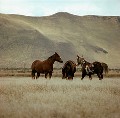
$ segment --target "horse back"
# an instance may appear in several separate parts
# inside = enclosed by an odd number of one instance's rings
[[[95,72],[96,71],[100,71],[98,72],[103,73],[103,67],[100,62],[95,61],[96,62],[93,62]]]
[[[76,66],[75,62],[74,62],[70,60],[68,60],[64,65],[62,69],[63,70],[67,71],[71,70],[73,72],[77,71],[76,70]]]
[[[32,63],[31,68],[32,70],[36,70],[37,72],[37,68],[40,67],[41,69],[42,65],[42,61],[38,60],[36,60]]]
[[[36,64],[41,60],[36,60],[32,63],[31,68],[31,69],[35,69]]]

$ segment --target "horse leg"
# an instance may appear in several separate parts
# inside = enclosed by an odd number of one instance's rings
[[[97,73],[97,75],[99,79],[100,80],[101,80],[101,76],[100,73]]]
[[[68,80],[73,80],[73,76],[68,76]]]
[[[63,79],[67,78],[67,74],[68,73],[64,72],[62,78]]]
[[[62,79],[64,79],[68,77],[67,72],[63,72],[62,75],[63,73]]]
[[[38,77],[39,79],[40,73],[37,72],[36,80]]]
[[[92,80],[92,77],[90,73],[89,75],[89,79]]]
[[[31,76],[32,74],[32,79],[35,79],[35,72],[37,71],[33,70],[32,69]]]
[[[65,79],[66,74],[62,69],[62,79]]]
[[[74,74],[73,72],[69,72],[68,76],[68,80],[73,80]]]
[[[82,77],[81,80],[83,80],[83,78],[87,75],[84,73],[82,73]]]
[[[71,78],[73,81],[74,73],[75,72],[72,72],[71,74]]]
[[[47,78],[48,73],[46,71],[45,76],[46,80]]]
[[[63,79],[65,79],[65,75],[63,73],[62,78]]]
[[[103,74],[101,74],[101,79],[100,80],[104,79],[103,78]]]
[[[51,80],[52,75],[52,71],[50,72],[49,73],[49,77]]]
[[[82,71],[82,76],[81,80],[83,80],[83,79],[86,75],[86,70],[84,68]]]

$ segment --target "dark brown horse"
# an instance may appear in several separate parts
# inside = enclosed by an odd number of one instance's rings
[[[109,71],[108,66],[107,64],[102,62],[101,65],[103,66],[103,70],[106,76],[107,73],[108,75],[108,69]]]
[[[73,79],[74,75],[74,74],[76,71],[76,66],[75,62],[74,62],[70,60],[68,61],[64,64],[64,65],[62,69],[62,76],[63,74],[62,79],[66,78],[67,79]]]
[[[35,79],[35,73],[37,73],[36,79],[40,76],[40,72],[41,73],[45,74],[45,78],[47,78],[48,73],[49,74],[49,78],[51,78],[53,70],[53,65],[55,61],[57,61],[61,63],[63,63],[63,62],[59,55],[55,52],[55,54],[54,54],[48,58],[48,59],[43,61],[37,60],[36,60],[32,63],[31,70],[32,68],[32,72],[31,75],[32,73],[32,78]]]
[[[82,71],[82,76],[81,80],[83,80],[83,79],[87,74],[91,80],[92,78],[91,74],[92,75],[93,74],[97,74],[97,75],[99,79],[99,80],[103,79],[103,68],[100,62],[96,62],[98,61],[91,63],[87,62],[84,58],[77,55],[77,62],[79,66],[81,63]]]

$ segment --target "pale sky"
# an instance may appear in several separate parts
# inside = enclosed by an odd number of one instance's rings
[[[69,13],[81,16],[86,15],[93,15],[110,16],[120,16],[120,0],[0,0],[0,13],[11,14],[17,14],[31,16],[46,16],[51,15],[58,12],[69,12]]]

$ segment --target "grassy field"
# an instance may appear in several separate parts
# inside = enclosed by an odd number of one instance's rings
[[[79,77],[75,77],[73,81],[66,80],[62,80],[61,77],[54,77],[50,80],[43,77],[40,77],[40,78],[36,80],[32,80],[31,77],[0,77],[0,118],[54,118],[119,118],[120,116],[120,78],[105,78],[101,81],[98,80],[98,78],[94,77],[92,81],[90,81],[87,76],[82,82]]]

